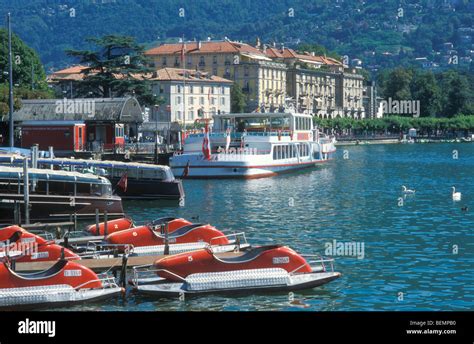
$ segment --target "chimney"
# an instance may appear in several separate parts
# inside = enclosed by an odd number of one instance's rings
[[[313,50],[311,53],[311,56],[315,57],[313,56],[315,56],[315,52]]]
[[[198,49],[199,51],[202,47],[202,43],[200,39],[198,42]]]
[[[283,53],[285,49],[284,43],[282,43],[281,46],[281,52]]]
[[[263,46],[263,53],[266,54],[267,47],[265,43]]]
[[[258,49],[260,49],[261,45],[260,39],[258,36],[256,39],[256,46],[254,46]]]

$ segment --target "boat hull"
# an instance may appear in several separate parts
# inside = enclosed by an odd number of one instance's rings
[[[131,178],[128,178],[127,182],[128,184],[125,193],[121,188],[117,187],[115,191],[117,195],[126,200],[178,200],[183,199],[185,195],[181,180],[168,181],[150,180],[139,180]],[[120,179],[121,178],[110,178],[112,185],[117,185]]]
[[[189,179],[228,178],[253,179],[275,176],[279,174],[288,173],[303,169],[314,168],[314,167],[332,160],[335,152],[330,152],[327,159],[322,160],[300,161],[292,161],[276,164],[275,163],[261,164],[249,162],[233,161],[207,161],[197,157],[182,157],[173,159],[171,166],[173,173],[178,176]],[[183,175],[188,158],[190,162],[189,171],[186,177]]]
[[[213,288],[202,290],[190,290],[186,282],[162,283],[136,286],[135,290],[139,293],[156,297],[175,297],[179,295],[196,296],[211,294],[225,294],[231,296],[264,293],[286,293],[294,291],[310,289],[318,287],[337,279],[342,275],[338,272],[315,272],[293,276],[291,283],[275,285],[246,286],[245,288],[238,287],[220,288]]]

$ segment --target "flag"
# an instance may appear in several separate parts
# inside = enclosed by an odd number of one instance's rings
[[[205,127],[205,131],[202,146],[202,151],[205,159],[210,160],[211,158],[211,153],[209,136],[209,132],[208,123],[206,123]]]
[[[119,187],[125,192],[127,191],[128,181],[128,176],[126,171],[122,176],[117,185]]]
[[[190,169],[190,161],[188,160],[186,165],[184,169],[183,170],[182,178],[184,178],[188,177]]]
[[[230,147],[231,139],[231,132],[229,128],[227,129],[226,142],[226,146],[225,150],[227,153]]]

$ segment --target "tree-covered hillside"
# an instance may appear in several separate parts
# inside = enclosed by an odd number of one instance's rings
[[[412,64],[416,57],[426,57],[431,61],[446,59],[444,43],[453,43],[453,50],[461,57],[473,48],[469,42],[471,33],[465,29],[474,28],[474,4],[467,0],[320,0],[316,1],[298,0],[198,0],[5,0],[0,2],[0,13],[12,12],[14,30],[27,44],[37,50],[47,67],[62,67],[70,63],[63,51],[70,48],[84,48],[85,37],[116,33],[134,36],[139,42],[151,45],[159,41],[185,36],[186,39],[221,39],[225,37],[252,42],[258,36],[265,42],[283,42],[287,45],[296,45],[300,43],[317,43],[349,59],[360,58],[365,65],[373,68]],[[1,15],[0,22],[3,26],[5,15]]]

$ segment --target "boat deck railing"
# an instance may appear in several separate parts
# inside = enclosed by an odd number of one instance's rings
[[[324,272],[328,271],[327,263],[328,264],[329,264],[330,271],[334,273],[334,259],[325,257],[321,255],[317,254],[301,254],[302,257],[306,259],[307,263],[312,267],[316,266],[320,266],[322,267],[322,271]],[[294,272],[292,273],[297,273],[297,271],[301,269],[304,265],[303,265],[292,271]]]
[[[294,133],[289,130],[271,130],[269,131],[258,131],[236,132],[234,131],[230,133],[232,139],[240,139],[246,136],[290,136]],[[225,131],[213,131],[209,133],[210,138],[215,137],[225,138],[229,133]],[[204,137],[205,133],[193,133],[188,135],[188,137]]]
[[[241,246],[239,245],[244,245],[248,246],[248,242],[246,237],[245,232],[239,232],[235,233],[232,233],[221,236],[211,238],[210,241],[211,249],[213,245],[213,241],[220,240],[218,239],[227,238],[230,242],[229,238],[234,238],[234,242],[237,248],[237,249]]]

